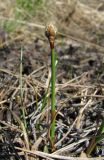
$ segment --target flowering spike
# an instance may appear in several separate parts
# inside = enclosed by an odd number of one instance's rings
[[[54,43],[56,34],[56,29],[54,25],[50,23],[50,24],[46,26],[46,29],[45,34],[49,41],[51,49],[55,48],[54,47]]]

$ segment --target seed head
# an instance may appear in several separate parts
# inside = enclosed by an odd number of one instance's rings
[[[47,38],[51,37],[49,36],[55,37],[57,31],[55,26],[51,23],[50,24],[46,26],[45,35],[46,33]]]
[[[45,34],[49,41],[51,49],[54,48],[54,44],[56,33],[57,32],[56,27],[52,24],[50,22],[50,24],[46,26]]]

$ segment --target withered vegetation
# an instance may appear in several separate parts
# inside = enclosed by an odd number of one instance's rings
[[[96,0],[50,0],[30,1],[34,3],[34,7],[30,5],[21,6],[22,1],[16,0],[5,0],[0,3],[0,160],[9,159],[29,160],[38,159],[60,159],[65,160],[80,159],[84,157],[98,159],[99,156],[104,156],[104,147],[103,132],[101,136],[101,141],[98,142],[90,155],[86,154],[91,143],[93,142],[98,130],[104,116],[104,39],[104,2]],[[45,36],[45,26],[50,22],[54,23],[58,30],[55,42],[55,50],[57,54],[57,58],[58,62],[57,67],[56,92],[56,115],[55,148],[55,152],[51,153],[51,147],[49,142],[48,131],[51,122],[50,113],[50,82],[51,74],[50,67],[51,61],[50,63],[49,45]],[[22,62],[20,59],[21,51],[23,58]],[[22,113],[22,107],[24,108],[25,116]],[[23,97],[21,99],[21,93]]]

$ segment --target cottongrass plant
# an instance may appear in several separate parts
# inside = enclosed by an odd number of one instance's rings
[[[56,55],[54,49],[54,44],[56,33],[56,29],[53,24],[48,24],[50,25],[47,25],[45,33],[47,38],[48,38],[50,44],[51,54],[51,123],[49,131],[49,136],[51,137],[49,137],[51,142],[52,150],[54,150],[54,146],[55,134],[55,123],[56,107],[56,98],[55,89],[56,73]]]

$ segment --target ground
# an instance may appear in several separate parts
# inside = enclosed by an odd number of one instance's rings
[[[51,70],[50,72],[51,62],[51,53],[48,41],[44,33],[44,29],[40,32],[43,32],[41,36],[36,35],[26,43],[27,37],[21,36],[13,41],[9,41],[11,35],[4,29],[1,29],[0,34],[1,40],[6,44],[0,46],[0,134],[0,159],[30,159],[24,150],[20,151],[20,148],[25,148],[28,150],[45,152],[57,154],[63,156],[72,156],[77,157],[81,156],[81,151],[85,152],[85,157],[89,153],[88,148],[90,148],[90,144],[96,135],[100,125],[101,125],[104,114],[104,53],[94,46],[86,45],[86,41],[83,43],[73,40],[67,36],[59,35],[56,36],[55,45],[55,50],[58,63],[57,62],[56,83],[56,123],[55,140],[54,151],[52,151],[49,140],[48,133],[51,121],[50,114],[50,89],[49,85]],[[101,139],[91,153],[90,157],[104,156],[103,152],[104,144],[103,135],[99,135]],[[23,107],[25,110],[25,119],[23,115]],[[49,157],[45,155],[44,159],[49,159]],[[31,34],[26,33],[26,36]],[[15,34],[17,35],[18,29]]]

